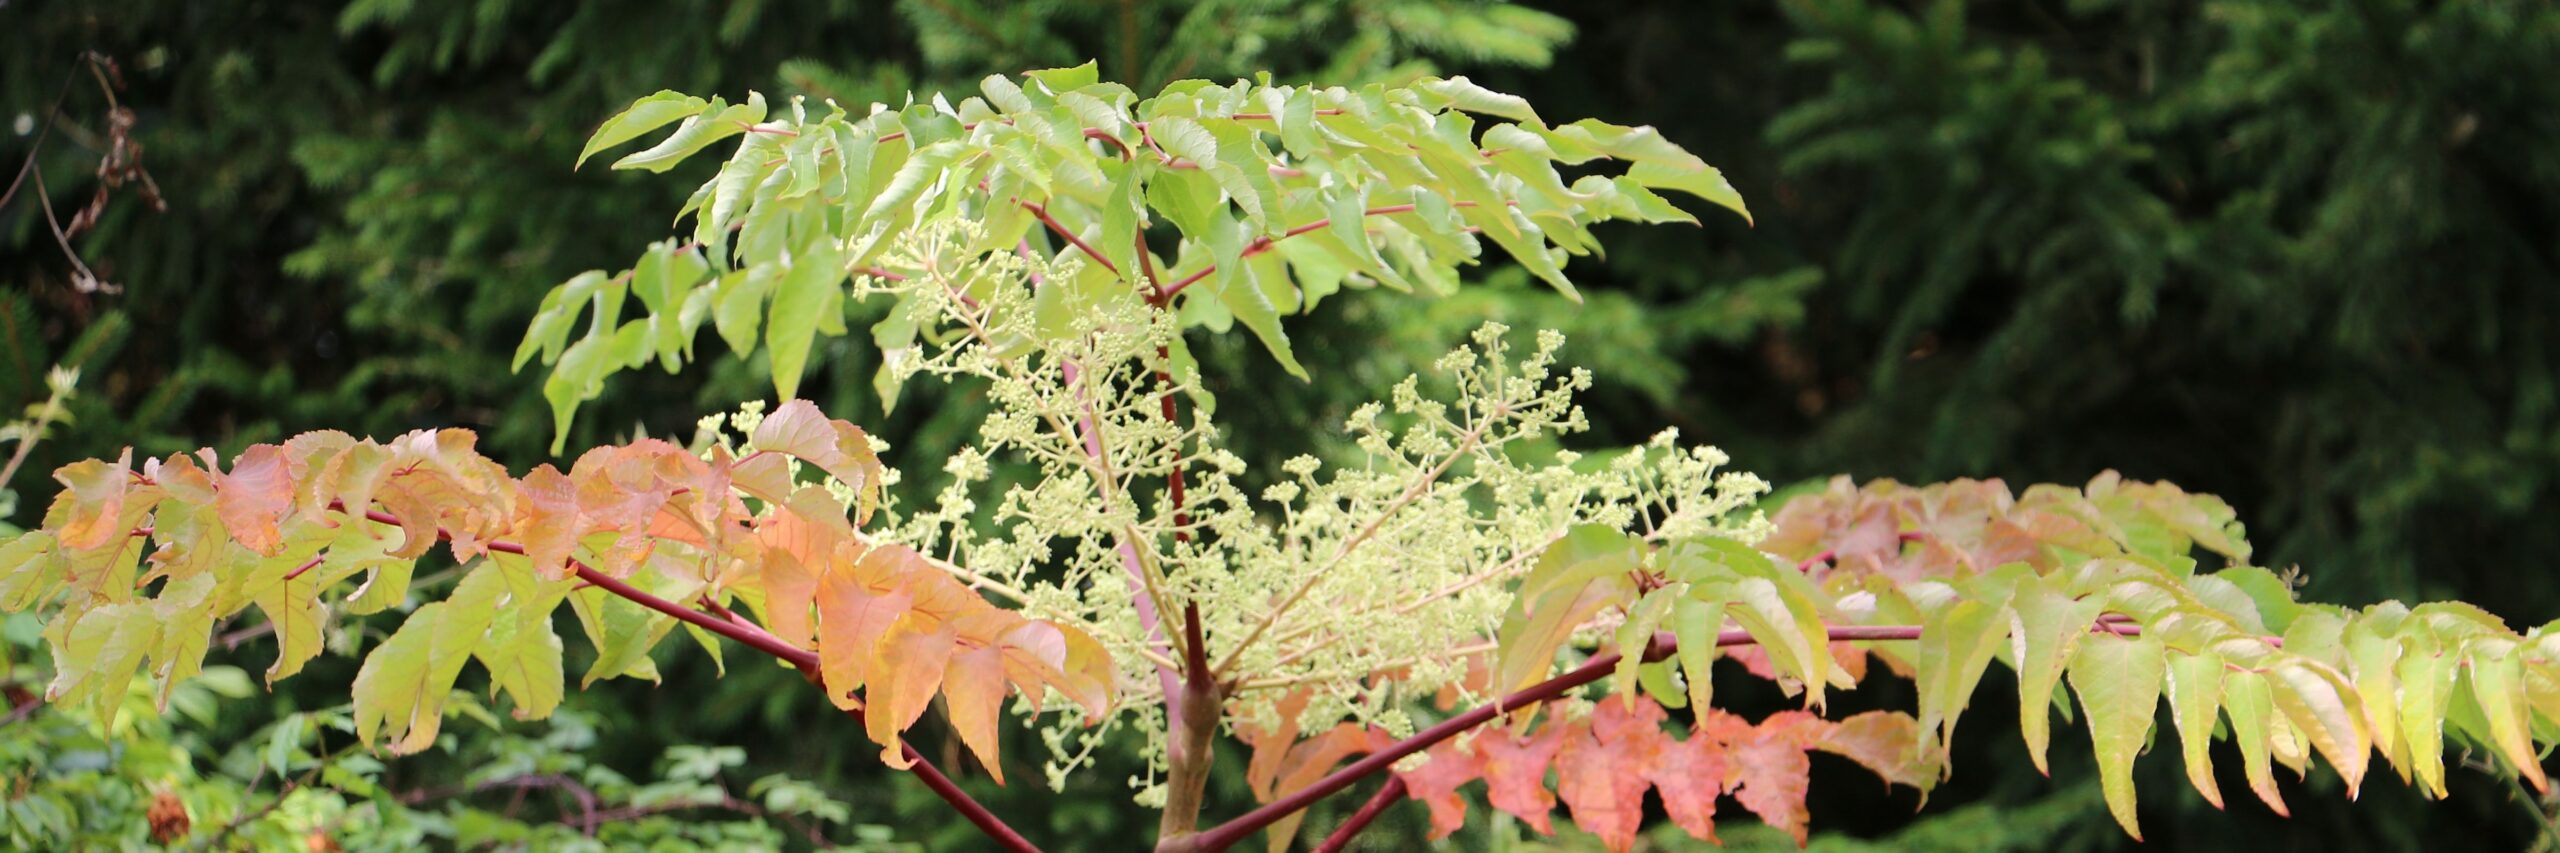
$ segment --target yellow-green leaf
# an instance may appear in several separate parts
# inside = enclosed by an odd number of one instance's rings
[[[1655,633],[1675,602],[1681,600],[1681,590],[1668,587],[1659,587],[1647,593],[1630,609],[1617,631],[1615,639],[1621,657],[1613,672],[1616,690],[1629,708],[1633,708],[1639,693],[1638,669]]]
[[[452,691],[453,683],[490,626],[504,584],[496,568],[484,566],[469,573],[447,600],[423,605],[365,659],[355,679],[353,690],[355,732],[367,747],[387,736],[393,754],[414,754],[432,745],[440,728],[444,705]]]
[[[2548,790],[2549,785],[2530,735],[2529,710],[2524,700],[2523,661],[2515,642],[2499,638],[2479,638],[2464,644],[2463,653],[2474,698],[2487,722],[2492,745],[2539,791]]]
[[[508,587],[506,600],[498,605],[501,610],[472,654],[490,674],[492,691],[504,691],[513,703],[512,716],[518,720],[547,718],[563,698],[565,677],[562,660],[563,644],[552,628],[552,616],[575,582],[569,579],[548,580],[537,577],[528,559],[510,554],[495,555],[495,565],[481,571],[504,571]]]
[[[2132,771],[2133,758],[2146,746],[2161,693],[2166,651],[2155,637],[2096,634],[2083,639],[2068,665],[2069,682],[2077,693],[2092,736],[2106,802],[2113,817],[2138,841],[2141,837],[2136,815]]]
[[[2197,654],[2169,652],[2167,688],[2175,725],[2179,733],[2186,772],[2191,783],[2206,800],[2217,808],[2222,808],[2224,803],[2214,776],[2210,756],[2210,747],[2222,701],[2225,662],[2219,655],[2209,652]]]
[[[669,123],[700,115],[709,105],[703,99],[668,90],[661,91],[636,100],[624,110],[604,122],[589,140],[577,159],[574,169],[599,151],[622,144]]]
[[[2257,672],[2243,669],[2227,672],[2225,678],[2225,711],[2231,724],[2233,740],[2242,753],[2245,774],[2251,788],[2271,810],[2280,815],[2290,814],[2274,781],[2270,759],[2273,748],[2274,702],[2271,689],[2265,677]]]
[[[1533,598],[1558,588],[1578,588],[1598,578],[1625,575],[1641,567],[1642,555],[1638,543],[1623,533],[1605,526],[1586,524],[1570,528],[1565,536],[1548,546],[1524,577],[1517,594],[1522,598]]]
[[[134,602],[98,606],[78,614],[66,633],[56,637],[52,649],[57,670],[46,692],[46,701],[69,707],[87,706],[96,716],[102,730],[111,730],[130,681],[157,640],[160,626],[155,609],[146,603]],[[68,611],[57,619],[74,618]]]
[[[764,120],[767,107],[760,93],[751,92],[747,103],[724,106],[716,98],[702,111],[685,119],[672,134],[655,146],[626,156],[612,165],[614,169],[644,169],[654,172],[663,172],[715,141],[744,132],[746,128]]]
[[[1768,652],[1772,665],[1781,673],[1803,682],[1808,706],[1822,708],[1832,668],[1826,629],[1811,612],[1812,604],[1787,594],[1773,581],[1764,577],[1748,577],[1735,580],[1729,589],[1729,611],[1739,626]]]
[[[820,238],[800,251],[782,277],[769,309],[765,338],[772,377],[779,399],[793,399],[815,336],[831,313],[841,322],[844,271],[842,255],[832,239]]]
[[[1944,608],[1926,620],[1917,644],[1916,675],[1921,744],[1924,748],[1952,740],[1958,720],[2010,628],[2010,616],[2004,608],[1967,598]]]
[[[2049,739],[2051,702],[2066,665],[2082,640],[2087,637],[2103,605],[2094,599],[2075,599],[2059,591],[2048,580],[2038,579],[2021,583],[2014,601],[2014,623],[2011,642],[2019,675],[2021,732],[2038,772],[2049,774],[2045,754]]]
[[[1681,599],[1675,606],[1674,616],[1675,634],[1678,641],[1677,658],[1686,682],[1689,706],[1698,710],[1698,720],[1706,720],[1705,711],[1713,706],[1712,666],[1719,649],[1718,640],[1724,623],[1726,606],[1723,601],[1704,599],[1694,587],[1691,594]]]
[[[2443,760],[2443,737],[2447,694],[2456,677],[2455,659],[2440,652],[2432,633],[2421,627],[2414,627],[2409,650],[2399,658],[2394,670],[2400,687],[2397,713],[2403,741],[2407,746],[2412,771],[2420,787],[2436,799],[2446,796]]]

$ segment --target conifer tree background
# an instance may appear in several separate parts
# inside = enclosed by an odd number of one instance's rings
[[[2272,565],[2314,564],[2304,595],[2352,605],[2396,597],[2487,601],[2511,617],[2560,611],[2560,591],[2540,568],[2560,547],[2560,381],[2560,96],[2560,9],[2530,0],[2144,3],[1470,3],[1441,0],[1036,4],[1026,11],[978,0],[557,7],[488,1],[458,4],[24,4],[0,10],[0,162],[15,168],[71,74],[61,119],[37,160],[58,213],[89,199],[108,107],[76,60],[87,49],[116,60],[146,167],[170,206],[156,213],[125,189],[72,248],[120,293],[80,293],[32,198],[0,210],[0,406],[38,401],[56,360],[85,368],[75,431],[44,446],[8,488],[43,495],[43,473],[68,458],[245,445],[323,426],[380,434],[424,426],[475,426],[490,454],[520,467],[541,458],[551,431],[537,373],[505,370],[510,347],[548,286],[581,269],[619,265],[684,183],[568,166],[595,123],[643,91],[804,94],[859,104],[1087,58],[1142,92],[1183,77],[1384,80],[1462,72],[1571,118],[1648,122],[1722,167],[1758,213],[1758,227],[1619,229],[1575,309],[1513,268],[1478,271],[1493,284],[1438,303],[1330,298],[1292,330],[1316,383],[1234,396],[1222,416],[1278,458],[1311,449],[1304,425],[1329,423],[1488,317],[1564,327],[1602,384],[1591,396],[1597,443],[1626,443],[1671,423],[1777,480],[1833,472],[1918,482],[1968,476],[2073,483],[2107,467],[2230,498]],[[2004,754],[1935,793],[1928,817],[1861,785],[1814,785],[1828,828],[1897,847],[2050,849],[2123,845],[2088,782],[2047,781]],[[2345,840],[2403,848],[2459,831],[2489,847],[2521,847],[2536,833],[2535,811],[2476,773],[2440,805],[2378,780],[2359,803],[2305,796],[2290,823],[2248,806],[2217,814],[2190,797],[2153,797],[2155,844],[2215,844],[2275,831],[2305,847]],[[699,660],[667,667],[668,685],[571,697],[609,719],[596,750],[644,766],[671,741],[787,745],[814,711],[733,679],[683,723],[645,710],[681,692]],[[696,416],[766,394],[759,366],[721,361],[709,381],[633,377],[590,406],[571,442],[688,431]],[[955,843],[923,792],[870,784],[883,771],[856,747],[791,767],[929,842]],[[866,349],[833,341],[803,391],[843,415],[879,411]],[[1053,800],[1043,838],[1115,838],[1121,791],[1104,785]],[[972,401],[906,398],[877,431],[918,437],[899,452],[930,459],[933,420]],[[1240,335],[1200,347],[1212,381],[1263,356]],[[1032,816],[1049,794],[1019,784],[995,796],[997,811]],[[2089,780],[2087,752],[2063,748],[2055,780]],[[2172,766],[2152,761],[2145,786],[2174,787]],[[1418,838],[1420,815],[1395,813],[1391,828]]]

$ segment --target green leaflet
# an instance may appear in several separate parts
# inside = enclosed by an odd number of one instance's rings
[[[1080,65],[1070,67],[1027,71],[1024,76],[1037,81],[1050,93],[1068,92],[1095,86],[1099,79],[1097,63],[1090,60]]]
[[[1498,630],[1497,686],[1505,692],[1534,682],[1549,669],[1557,652],[1569,640],[1574,629],[1604,606],[1627,597],[1634,588],[1628,575],[1643,564],[1636,542],[1624,534],[1594,524],[1575,528],[1545,551],[1522,582],[1520,591]]]
[[[1135,281],[1143,274],[1138,253],[1141,247],[1138,242],[1138,222],[1145,205],[1142,193],[1141,169],[1120,167],[1110,186],[1108,196],[1098,208],[1101,220],[1097,247],[1121,273],[1124,279]],[[1161,287],[1170,283],[1155,281],[1154,286]]]
[[[1003,74],[988,75],[981,80],[980,87],[988,102],[1001,111],[1011,113],[1032,111],[1037,109],[1021,87]]]
[[[1921,748],[1952,741],[1958,720],[2010,629],[2011,614],[2000,605],[1961,599],[1930,617],[1923,627],[1915,656]]]
[[[1488,208],[1480,204],[1461,209],[1461,215],[1499,245],[1526,269],[1574,303],[1582,303],[1582,297],[1566,276],[1560,264],[1548,252],[1543,231],[1516,210],[1508,207]]]
[[[2487,723],[2489,742],[2539,790],[2547,790],[2549,786],[2530,736],[2530,712],[2524,700],[2523,660],[2514,641],[2483,637],[2464,644],[2464,655],[2472,695]]]
[[[535,576],[529,559],[514,554],[493,554],[493,565],[480,571],[503,572],[508,597],[502,614],[492,620],[484,637],[470,652],[490,674],[492,692],[505,692],[513,703],[512,716],[518,720],[547,718],[559,704],[565,691],[561,641],[552,628],[552,616],[574,582],[570,579],[544,580]]]
[[[1305,158],[1319,153],[1319,144],[1314,128],[1315,97],[1308,88],[1291,89],[1286,95],[1279,95],[1277,90],[1265,89],[1266,108],[1275,99],[1280,101],[1278,108],[1268,110],[1275,114],[1284,147],[1294,157]]]
[[[373,567],[371,576],[346,597],[344,607],[349,615],[364,615],[383,611],[405,600],[415,565],[413,560],[395,560]]]
[[[2373,748],[2352,688],[2334,671],[2315,663],[2296,659],[2269,669],[2268,678],[2275,705],[2321,756],[2326,757],[2346,781],[2351,795],[2360,786]]]
[[[1279,324],[1279,309],[1264,291],[1257,277],[1258,267],[1243,262],[1242,254],[1246,241],[1243,223],[1220,215],[1208,239],[1218,268],[1204,284],[1211,288],[1218,301],[1255,335],[1290,374],[1302,380],[1308,379],[1307,373],[1294,357],[1286,334]]]
[[[1666,708],[1677,709],[1691,707],[1684,685],[1675,680],[1676,663],[1668,661],[1642,664],[1638,671],[1638,679],[1645,695]]]
[[[700,113],[684,119],[675,132],[655,146],[626,156],[612,165],[614,169],[642,169],[662,173],[701,149],[724,138],[743,133],[746,127],[764,121],[766,114],[766,105],[760,93],[751,93],[747,102],[735,105],[725,105],[715,96]]]
[[[1534,599],[1523,597],[1506,617],[1498,631],[1499,658],[1496,683],[1503,692],[1519,689],[1540,680],[1552,665],[1555,655],[1570,639],[1575,628],[1609,604],[1623,598],[1633,585],[1622,580],[1600,579],[1582,587],[1554,589]]]
[[[1465,76],[1457,76],[1448,79],[1423,81],[1415,86],[1417,90],[1439,97],[1458,109],[1499,116],[1540,125],[1538,115],[1526,100],[1517,96],[1493,91],[1474,83]]]
[[[2231,579],[2219,573],[2210,575],[2193,575],[2185,579],[2184,584],[2188,592],[2199,603],[2224,615],[2246,631],[2255,634],[2266,634],[2267,629],[2259,613],[2257,600]]]
[[[397,755],[414,754],[432,745],[440,728],[444,705],[462,668],[479,645],[495,617],[504,586],[499,569],[485,565],[469,573],[446,600],[423,605],[365,659],[355,679],[353,690],[356,733],[367,747],[384,737],[390,740],[389,750]]]
[[[1802,681],[1808,705],[1818,708],[1824,705],[1825,689],[1832,669],[1825,630],[1819,620],[1809,616],[1808,605],[1782,592],[1777,584],[1765,578],[1744,578],[1733,583],[1729,590],[1728,612],[1739,626],[1764,648],[1777,671]]]
[[[560,453],[577,404],[601,393],[603,379],[622,368],[627,360],[614,352],[621,347],[615,332],[627,289],[627,282],[594,271],[575,278],[555,293],[563,297],[556,310],[564,315],[556,332],[548,332],[541,342],[545,360],[554,367],[544,386],[544,396],[552,406],[555,422],[555,439],[552,453]],[[588,333],[552,358],[558,340],[565,340],[567,324],[574,321],[579,305],[592,302],[592,317]],[[521,346],[516,357],[520,365],[528,351]],[[533,333],[529,332],[526,346],[536,343]],[[583,293],[584,299],[568,298]]]
[[[1616,691],[1624,700],[1629,708],[1633,708],[1639,690],[1638,671],[1655,632],[1677,601],[1681,600],[1683,590],[1667,587],[1659,587],[1648,592],[1630,608],[1615,637],[1620,659],[1613,671]]]
[[[660,678],[649,653],[674,626],[673,619],[591,586],[568,596],[568,600],[590,642],[597,649],[597,658],[581,678],[582,689],[601,679],[627,676],[657,682]],[[635,574],[635,584],[639,577],[656,574],[645,570]]]
[[[240,592],[257,605],[273,628],[278,656],[265,675],[270,688],[278,680],[299,672],[305,663],[321,651],[321,613],[317,602],[318,570],[312,563],[323,547],[332,543],[327,531],[312,531],[306,528],[277,555],[261,559],[241,582]]]
[[[782,276],[766,324],[766,347],[778,399],[793,400],[816,332],[825,329],[836,335],[844,334],[841,283],[845,277],[842,254],[832,240],[821,239],[803,249]]]
[[[1624,574],[1638,568],[1643,560],[1638,543],[1623,533],[1601,525],[1579,525],[1568,530],[1565,536],[1549,546],[1523,577],[1517,594],[1523,598],[1535,597],[1560,588],[1577,588],[1595,579]]]
[[[2267,679],[2256,671],[2243,669],[2227,672],[2224,679],[2225,710],[2232,727],[2232,737],[2242,754],[2245,774],[2251,788],[2271,810],[2280,815],[2289,814],[2274,781],[2270,759],[2273,737],[2274,700]]]
[[[706,198],[707,209],[699,215],[693,239],[707,246],[721,246],[729,228],[756,198],[754,191],[767,175],[778,171],[782,158],[776,156],[784,147],[779,137],[761,134],[748,137],[709,183],[711,194]]]
[[[1576,184],[1577,191],[1595,195],[1603,186],[1615,193],[1615,199],[1623,205],[1622,214],[1626,217],[1649,223],[1678,222],[1693,225],[1702,224],[1695,216],[1677,207],[1636,180],[1625,175],[1599,182],[1586,189],[1581,181]]]
[[[1677,659],[1687,686],[1687,704],[1699,710],[1702,720],[1705,709],[1711,708],[1713,695],[1712,666],[1719,649],[1719,637],[1725,618],[1725,604],[1719,600],[1703,600],[1694,594],[1684,597],[1675,605],[1674,630],[1678,642]]]
[[[1711,535],[1674,544],[1658,559],[1669,578],[1688,582],[1708,599],[1725,602],[1725,612],[1763,648],[1778,671],[1800,681],[1807,691],[1807,703],[1818,708],[1824,704],[1826,685],[1849,686],[1830,655],[1828,629],[1818,613],[1823,593],[1793,567],[1774,564],[1768,555],[1738,541]]]
[[[161,626],[156,609],[142,602],[102,605],[76,614],[67,610],[54,622],[61,630],[47,631],[57,669],[45,693],[46,701],[69,707],[87,706],[103,730],[111,730],[124,698],[127,685],[158,638]]]
[[[149,652],[149,667],[160,683],[155,700],[155,709],[165,714],[177,687],[203,671],[202,662],[212,639],[211,634],[216,618],[211,605],[217,582],[211,573],[201,573],[169,582],[151,604],[161,625],[158,641]]]
[[[60,581],[62,562],[56,553],[58,541],[51,532],[36,529],[0,543],[0,608],[12,613],[23,611]]]
[[[2169,651],[2167,693],[2173,712],[2173,722],[2178,730],[2186,772],[2191,783],[2206,800],[2217,808],[2223,808],[2223,800],[2212,770],[2210,748],[2222,702],[2225,661],[2216,653],[2191,654]]]
[[[2238,567],[2217,572],[2214,576],[2228,581],[2240,588],[2254,603],[2265,630],[2279,633],[2287,630],[2302,607],[2294,598],[2292,589],[2285,581],[2266,569],[2253,567]]]
[[[1640,162],[1629,168],[1626,178],[1646,187],[1681,190],[1733,211],[1751,223],[1752,217],[1739,192],[1735,190],[1719,170],[1702,164],[1694,168],[1686,168],[1655,162]]]
[[[715,675],[726,677],[724,648],[719,637],[704,629],[690,623],[684,623],[683,628],[688,636],[711,657],[715,665]]]
[[[669,123],[701,115],[710,105],[705,100],[668,90],[662,90],[654,94],[635,100],[631,105],[602,124],[583,148],[573,168],[580,166],[595,153],[627,142]]]
[[[513,369],[519,369],[538,352],[544,364],[552,364],[558,362],[572,325],[591,299],[610,282],[609,276],[602,270],[589,270],[572,277],[550,291],[540,305],[513,357]]]
[[[2136,814],[2132,772],[2133,759],[2147,744],[2161,692],[2166,650],[2156,638],[2144,636],[2126,637],[2102,633],[2082,639],[2068,666],[2069,681],[2078,696],[2090,729],[2100,770],[2102,788],[2111,813],[2134,839],[2141,840]]]
[[[2405,648],[2395,635],[2410,623],[2406,619],[2406,608],[2393,601],[2374,606],[2348,625],[2341,641],[2359,706],[2375,748],[2383,754],[2404,781],[2408,781],[2409,746],[2401,737],[2401,727],[2398,719],[2400,696],[2396,665]]]
[[[1155,118],[1150,123],[1150,137],[1169,155],[1198,167],[1205,168],[1220,161],[1217,137],[1196,119],[1182,116],[1167,115]]]
[[[1274,221],[1280,206],[1280,193],[1268,171],[1270,156],[1263,148],[1259,135],[1241,122],[1229,119],[1203,119],[1197,124],[1215,139],[1216,163],[1203,161],[1202,166],[1243,213],[1257,235],[1268,235],[1278,230]]]
[[[1502,174],[1519,179],[1527,191],[1522,200],[1523,207],[1534,207],[1542,211],[1559,211],[1570,208],[1578,201],[1565,186],[1553,163],[1555,154],[1543,138],[1514,124],[1504,123],[1487,128],[1478,141]],[[1572,217],[1564,216],[1559,221],[1570,226]]]
[[[2045,756],[2050,730],[2049,705],[2068,661],[2099,615],[2103,604],[2093,599],[2075,599],[2055,588],[2047,578],[2021,583],[2013,606],[2016,621],[2010,638],[2019,675],[2021,732],[2037,770],[2048,773]]]
[[[716,330],[733,352],[743,357],[753,352],[757,346],[766,300],[774,288],[777,270],[773,266],[759,265],[732,271],[719,277],[715,286],[711,312]]]
[[[2409,763],[2420,787],[2436,798],[2446,797],[2443,758],[2443,727],[2447,710],[2447,697],[2457,673],[2455,657],[2444,653],[2433,633],[2413,624],[2407,652],[2395,664],[2394,673],[2400,687],[2397,714],[2401,735],[2408,747]]]

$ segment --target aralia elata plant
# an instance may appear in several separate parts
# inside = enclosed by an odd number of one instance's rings
[[[901,740],[937,699],[960,741],[1002,780],[996,740],[1006,713],[1042,716],[1049,785],[1063,785],[1118,726],[1144,735],[1136,801],[1161,810],[1159,850],[1221,850],[1260,832],[1285,849],[1306,806],[1373,776],[1385,781],[1321,846],[1334,850],[1403,798],[1423,799],[1443,836],[1466,819],[1460,788],[1482,779],[1490,803],[1544,832],[1556,803],[1617,850],[1631,846],[1650,790],[1678,826],[1709,839],[1721,796],[1803,839],[1808,751],[1844,754],[1892,783],[1927,789],[1949,772],[1943,749],[1993,659],[2017,671],[2023,736],[2041,767],[2053,705],[2078,696],[2112,814],[2137,837],[2131,770],[2165,698],[2190,780],[2218,806],[2209,743],[2236,743],[2253,793],[2281,812],[2272,765],[2305,772],[2316,755],[2356,788],[2377,751],[2401,778],[2441,796],[2448,736],[2544,787],[2537,749],[2560,738],[2560,640],[2460,603],[2346,608],[2297,602],[2286,579],[2255,566],[2232,509],[2213,497],[2103,475],[2084,486],[1838,484],[1763,515],[1764,483],[1670,433],[1607,457],[1520,452],[1583,426],[1560,336],[1490,326],[1340,426],[1351,449],[1337,466],[1300,458],[1248,495],[1183,335],[1242,326],[1301,378],[1282,319],[1348,289],[1450,294],[1488,242],[1567,295],[1566,260],[1598,252],[1592,223],[1696,221],[1658,193],[1672,190],[1745,213],[1718,172],[1646,127],[1545,123],[1527,103],[1457,78],[1361,89],[1183,82],[1145,99],[1086,67],[986,78],[982,96],[869,109],[650,95],[602,125],[586,155],[665,133],[615,167],[662,171],[733,137],[735,152],[686,204],[691,236],[652,245],[627,271],[580,274],[551,292],[516,356],[551,366],[547,389],[561,432],[614,371],[691,362],[704,324],[740,355],[763,350],[781,398],[791,399],[818,334],[845,335],[849,300],[889,305],[872,332],[884,401],[917,375],[982,389],[992,406],[929,506],[888,499],[877,439],[798,400],[707,419],[692,446],[645,439],[512,477],[451,429],[375,443],[325,431],[244,452],[67,465],[43,528],[0,546],[0,604],[47,608],[60,675],[47,695],[108,714],[140,671],[169,687],[197,671],[213,624],[255,605],[277,628],[272,680],[300,670],[338,620],[402,602],[414,560],[441,541],[470,568],[445,599],[419,606],[364,661],[352,688],[358,735],[399,754],[429,746],[458,677],[474,661],[520,718],[550,713],[566,680],[552,615],[566,603],[598,653],[583,680],[654,674],[649,652],[677,626],[713,653],[733,641],[797,667],[883,750],[1004,847],[1032,846]],[[1753,722],[1716,709],[1707,673],[1720,655],[1776,681],[1807,705]],[[1826,699],[1881,667],[1918,685],[1917,712],[1822,717]],[[1245,778],[1261,804],[1212,823],[1204,799],[1217,739],[1249,746]],[[1037,474],[999,489],[999,464]]]

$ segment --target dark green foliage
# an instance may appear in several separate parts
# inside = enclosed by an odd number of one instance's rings
[[[2042,20],[2031,7],[1905,16],[1856,2],[1789,7],[1809,36],[1789,49],[1794,60],[1828,74],[1827,90],[1775,118],[1768,133],[1807,219],[1831,224],[1826,266],[1839,290],[1822,313],[1851,334],[1810,336],[1802,346],[1867,387],[1827,416],[1813,457],[1831,469],[1868,460],[1914,476],[2076,474],[2103,464],[2179,479],[2234,498],[2281,559],[2333,567],[2309,589],[2343,601],[2453,592],[2539,614],[2560,595],[2467,568],[2546,554],[2560,541],[2527,530],[2528,511],[2560,494],[2560,410],[2552,397],[2554,358],[2541,339],[2556,326],[2560,164],[2545,154],[2560,137],[2560,79],[2530,72],[2560,47],[2560,15],[2541,3],[2218,3],[2176,12],[2130,6]]]
[[[1179,77],[1229,78],[1266,68],[1289,80],[1403,79],[1429,63],[1540,103],[1550,118],[1649,123],[1721,167],[1752,202],[1760,224],[1618,230],[1607,263],[1575,267],[1590,303],[1575,309],[1513,268],[1438,304],[1336,296],[1290,327],[1315,382],[1222,395],[1221,416],[1277,458],[1325,449],[1318,431],[1487,316],[1573,333],[1569,357],[1600,374],[1592,411],[1607,443],[1675,424],[1769,475],[2077,481],[2107,467],[2226,496],[2251,520],[2266,563],[2318,565],[2305,596],[2340,602],[2447,597],[2486,602],[2510,619],[2560,611],[2543,563],[2560,550],[2560,527],[2540,522],[2560,500],[2560,274],[2560,9],[2531,0],[2133,3],[1547,3],[1555,15],[1451,1],[1005,4],[959,0],[800,5],[663,1],[641,6],[359,3],[346,8],[156,3],[11,9],[0,61],[0,122],[39,121],[83,48],[117,58],[166,214],[119,195],[77,249],[122,295],[78,294],[31,203],[0,209],[0,407],[34,401],[53,362],[85,367],[75,431],[44,446],[11,487],[44,495],[43,473],[65,458],[247,444],[321,426],[381,434],[424,425],[475,425],[494,456],[529,464],[551,440],[539,373],[510,374],[504,362],[545,289],[578,270],[623,266],[687,182],[568,168],[594,124],[646,91],[806,93],[856,104],[1089,58],[1142,92]],[[2456,802],[2426,805],[2379,779],[2357,806],[2309,795],[2285,824],[2244,803],[2208,820],[2193,797],[2152,800],[2199,845],[2277,830],[2304,843],[2441,838],[2488,827],[2521,844],[2531,816],[2480,776],[2457,774]],[[1925,822],[1846,817],[1817,785],[1814,812],[1887,845],[1918,845],[1972,822],[2035,826],[2101,847],[2119,843],[2093,799],[2051,790],[2013,759],[1958,758],[1988,780],[1941,789]],[[669,690],[600,695],[607,749],[641,772],[668,742],[723,742],[782,756],[822,709],[733,682],[691,722],[646,712],[704,674],[668,665]],[[726,361],[682,383],[651,372],[589,404],[575,446],[632,431],[688,431],[695,416],[769,393],[762,366]],[[1056,798],[1020,781],[990,802],[1044,841],[1127,837],[1125,801],[1105,784]],[[87,199],[105,102],[82,81],[41,161],[58,211]],[[943,823],[920,791],[868,792],[876,773],[851,749],[792,761],[865,809]],[[874,355],[855,338],[824,342],[805,392],[847,416],[870,410]],[[935,428],[970,400],[908,399],[876,430],[921,459],[949,448]],[[1244,337],[1194,339],[1214,388],[1266,367]],[[30,137],[9,129],[0,165],[15,168]],[[1244,803],[1242,791],[1212,791],[1212,811]]]

